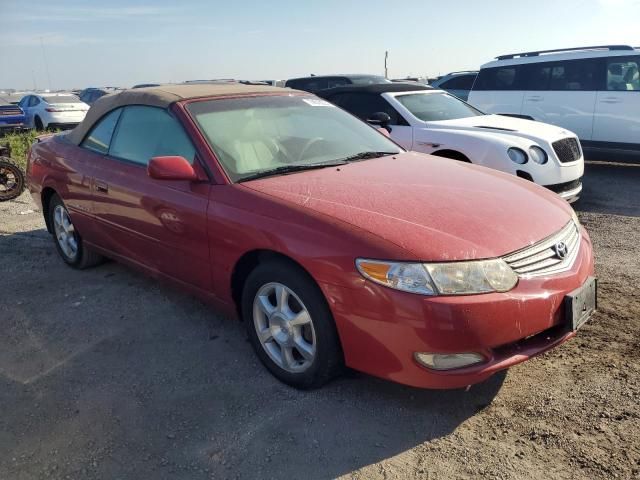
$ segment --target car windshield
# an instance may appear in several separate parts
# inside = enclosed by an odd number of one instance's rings
[[[364,75],[362,76],[350,76],[349,78],[354,85],[369,85],[380,84],[393,83],[386,78],[382,76],[368,75]]]
[[[79,103],[83,102],[77,97],[73,95],[57,95],[55,96],[46,96],[42,97],[46,103],[51,104],[58,104]]]
[[[202,101],[191,103],[187,107],[232,181],[255,178],[264,173],[316,167],[343,161],[357,160],[402,152],[398,146],[370,126],[324,100],[311,96],[279,95],[259,97]]]
[[[417,118],[424,121],[435,121],[452,120],[484,115],[485,114],[468,104],[448,94],[434,92],[432,93],[415,93],[395,96],[395,98],[413,114]]]

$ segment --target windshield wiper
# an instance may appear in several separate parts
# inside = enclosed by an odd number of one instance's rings
[[[379,158],[385,156],[398,154],[400,152],[383,152],[369,151],[365,151],[337,160],[344,162],[349,162],[368,159]]]
[[[310,164],[300,164],[286,165],[266,170],[245,176],[239,179],[238,182],[242,182],[261,178],[269,176],[279,175],[307,170],[319,169],[328,167],[345,165],[344,164],[348,163],[344,160],[336,160],[338,161]]]

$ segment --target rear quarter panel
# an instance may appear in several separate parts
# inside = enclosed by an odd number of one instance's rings
[[[37,142],[33,144],[29,154],[27,173],[28,188],[36,204],[42,209],[45,216],[49,213],[44,211],[43,198],[45,191],[51,190],[60,196],[68,209],[74,225],[82,235],[90,234],[93,228],[90,216],[91,208],[91,177],[86,172],[86,163],[83,157],[84,150],[66,140],[64,134],[43,137]]]

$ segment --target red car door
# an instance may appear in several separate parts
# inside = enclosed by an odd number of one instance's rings
[[[158,273],[205,291],[211,291],[211,283],[206,218],[210,185],[208,181],[181,181],[152,179],[147,174],[147,165],[152,156],[181,155],[192,163],[197,161],[194,147],[179,122],[164,109],[145,106],[128,106],[123,109],[105,155],[101,156],[94,164],[93,197],[92,208],[101,237],[101,245],[115,254]]]

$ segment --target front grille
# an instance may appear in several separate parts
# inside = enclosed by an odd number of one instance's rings
[[[573,265],[580,246],[580,235],[578,227],[572,220],[557,233],[531,246],[511,254],[503,258],[508,265],[520,276],[529,277],[539,276],[562,272],[568,270]],[[558,253],[566,253],[563,257]],[[566,250],[562,248],[563,244]]]
[[[562,139],[552,143],[553,148],[561,163],[567,163],[572,162],[578,160],[581,156],[581,151],[579,142],[576,138],[571,137]]]

